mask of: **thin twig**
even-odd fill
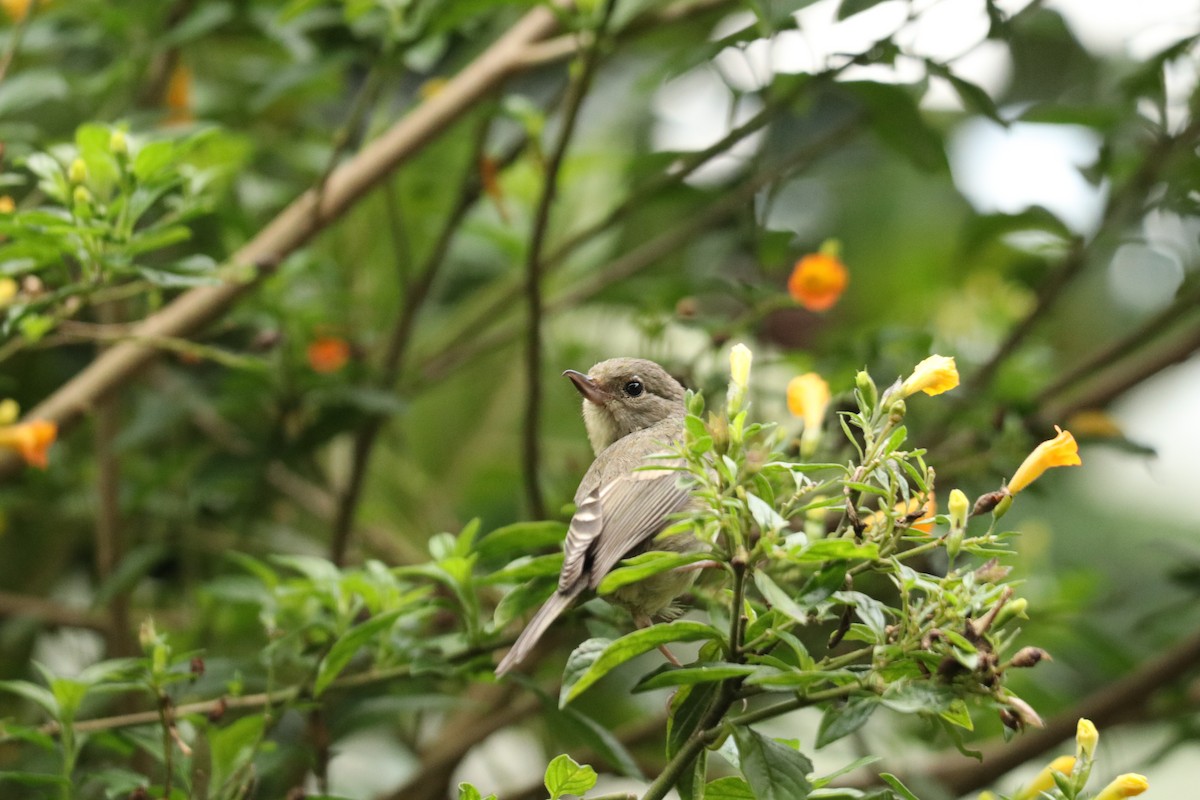
[[[540,486],[540,449],[539,432],[542,398],[541,364],[543,303],[542,296],[543,266],[542,257],[550,222],[550,214],[557,191],[559,173],[574,132],[583,100],[587,96],[600,56],[602,42],[615,5],[615,0],[606,0],[590,41],[580,56],[578,72],[568,91],[558,138],[547,159],[541,191],[535,210],[527,255],[525,293],[528,317],[525,342],[526,402],[522,438],[522,469],[529,513],[533,517],[539,519],[545,516],[544,500]]]
[[[737,186],[728,190],[701,211],[683,220],[676,226],[641,244],[594,272],[592,280],[579,282],[563,290],[545,304],[544,313],[550,315],[572,308],[610,286],[628,279],[660,262],[700,234],[744,210],[747,202],[762,188],[815,161],[820,155],[845,142],[854,135],[856,118],[851,118],[780,162],[769,165]],[[483,356],[511,343],[521,334],[518,326],[495,329],[487,336],[475,335],[472,339],[440,352],[426,360],[419,372],[421,380],[435,381]]]
[[[492,117],[488,114],[479,127],[455,203],[417,279],[405,287],[405,299],[391,330],[379,370],[378,387],[392,389],[403,368],[404,359],[418,315],[448,254],[451,243],[467,213],[481,194],[477,165],[486,145]],[[350,473],[345,487],[339,496],[333,525],[331,560],[340,565],[344,562],[355,515],[375,442],[386,421],[385,417],[376,415],[369,418],[358,431],[354,441]],[[519,149],[513,148],[512,158]]]

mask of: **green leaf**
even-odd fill
[[[608,644],[587,668],[577,674],[565,675],[560,700],[560,706],[565,705],[578,696],[615,667],[637,656],[661,645],[673,642],[708,640],[722,640],[722,634],[710,625],[689,620],[679,620],[674,622],[656,625],[636,631]],[[568,673],[572,666],[568,661]]]
[[[872,129],[884,143],[909,160],[921,171],[945,173],[949,168],[942,137],[924,121],[912,91],[899,85],[862,81],[841,84],[858,97],[866,107]]]
[[[478,789],[469,783],[463,782],[458,785],[459,793],[458,800],[496,800],[496,794],[489,795],[484,799]]]
[[[362,646],[392,625],[403,611],[398,609],[380,614],[352,628],[337,641],[321,661],[313,687],[314,697],[319,697],[344,668]]]
[[[177,149],[175,143],[167,140],[159,140],[147,144],[141,147],[133,158],[133,171],[136,178],[142,182],[150,181],[173,165],[176,159]]]
[[[1,680],[0,685],[0,691],[7,692],[18,695],[37,704],[51,716],[57,718],[59,714],[59,705],[54,693],[44,687],[26,681],[14,680]]]
[[[580,765],[569,756],[563,753],[552,760],[545,771],[544,784],[552,799],[556,800],[563,795],[567,794],[582,795],[588,791],[596,784],[597,774],[593,768],[587,765]]]
[[[845,702],[836,704],[827,709],[821,720],[815,744],[816,748],[821,748],[850,734],[862,727],[879,706],[878,698],[874,696],[852,698]]]
[[[808,610],[797,603],[764,572],[757,569],[753,574],[754,583],[768,604],[773,608],[801,624],[808,624]]]
[[[652,550],[627,559],[623,562],[624,566],[618,567],[606,575],[597,588],[597,594],[606,595],[624,586],[641,581],[649,577],[680,567],[711,559],[711,554],[705,552],[695,553],[683,553]]]
[[[804,800],[812,789],[807,776],[812,770],[812,764],[804,755],[767,737],[761,735],[747,727],[736,727],[733,732],[741,760],[742,771],[757,800]]]
[[[644,677],[633,689],[634,693],[668,687],[689,685],[719,681],[751,674],[758,668],[752,665],[723,662],[711,662],[690,667],[678,668],[668,665]]]
[[[736,776],[730,776],[717,779],[708,783],[704,792],[704,800],[756,800],[755,796],[744,779]]]
[[[518,586],[506,594],[497,605],[493,617],[493,628],[498,630],[506,626],[509,622],[522,616],[526,612],[544,603],[556,588],[552,581],[535,579]]]
[[[879,556],[878,545],[872,542],[859,544],[850,539],[820,539],[811,542],[795,553],[788,553],[789,560],[800,563],[813,562],[821,562],[833,560],[876,560]]]
[[[919,798],[908,789],[894,774],[888,773],[881,773],[879,777],[882,779],[905,800],[919,800]]]
[[[19,112],[45,104],[64,100],[69,94],[69,86],[60,69],[42,68],[24,68],[6,76],[4,81],[0,84],[0,118],[9,117]]]
[[[667,742],[666,749],[668,758],[674,757],[701,723],[719,688],[717,683],[706,683],[681,687],[670,700],[667,734]]]
[[[566,523],[555,521],[538,521],[517,523],[496,529],[479,540],[474,549],[482,559],[489,561],[508,560],[516,556],[523,555],[552,546],[560,546],[566,535],[568,527]]]

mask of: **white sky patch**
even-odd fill
[[[736,102],[731,90],[717,73],[708,68],[697,68],[659,87],[652,100],[657,117],[652,132],[652,140],[655,150],[694,151],[709,147],[761,110],[762,104],[758,97],[744,96]],[[744,138],[726,152],[712,159],[690,176],[687,183],[702,186],[718,185],[736,173],[757,150],[763,135],[761,130]]]
[[[1200,520],[1200,505],[1189,501],[1196,493],[1197,444],[1200,440],[1200,415],[1195,412],[1197,388],[1200,384],[1200,358],[1194,357],[1185,363],[1162,372],[1141,384],[1116,403],[1111,412],[1129,439],[1156,449],[1157,456],[1141,457],[1106,448],[1087,448],[1082,454],[1089,478],[1083,483],[1097,503],[1103,506],[1128,510],[1132,501],[1149,516],[1161,517],[1181,523]]]
[[[1107,191],[1087,182],[1078,170],[1096,160],[1101,138],[1089,129],[1078,126],[1018,123],[1006,128],[983,118],[971,118],[955,130],[949,142],[949,155],[954,180],[959,190],[980,212],[1018,213],[1035,205],[1046,207],[1075,232],[1088,233],[1096,230]]]

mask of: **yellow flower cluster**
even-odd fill
[[[1077,723],[1076,742],[1076,755],[1059,756],[1052,761],[1027,785],[1013,796],[1013,800],[1038,800],[1055,789],[1058,784],[1054,774],[1059,773],[1059,781],[1068,781],[1076,793],[1081,792],[1086,784],[1092,767],[1099,736],[1096,726],[1089,720],[1081,718]],[[1122,800],[1140,795],[1148,789],[1149,783],[1145,776],[1135,773],[1125,773],[1109,782],[1092,800]],[[995,794],[983,791],[978,800],[994,800]]]

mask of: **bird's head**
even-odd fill
[[[630,358],[615,358],[597,363],[585,374],[568,369],[563,374],[570,379],[583,397],[583,415],[593,449],[598,454],[615,441],[633,432],[647,428],[670,417],[684,416],[684,388],[663,367],[649,360]]]

